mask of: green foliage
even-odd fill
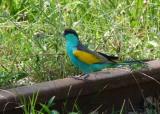
[[[21,106],[24,112],[24,114],[60,114],[55,108],[55,97],[53,96],[50,100],[45,103],[40,103],[40,106],[42,107],[37,108],[37,101],[38,93],[35,93],[31,98],[30,96],[28,100],[23,97],[21,98],[20,99],[22,105]],[[156,105],[156,108],[151,105],[150,106],[146,106],[144,107],[145,109],[143,113],[148,114],[158,114],[156,110],[157,107],[158,109],[158,105]],[[82,114],[82,111],[78,107],[76,103],[75,103],[72,108],[74,109],[75,107],[75,111],[69,112],[67,110],[64,112],[61,113],[64,114]],[[114,109],[114,105],[111,113],[112,114],[124,114],[126,113],[125,104],[126,106],[125,101],[122,105],[120,110],[119,111]],[[101,113],[97,110],[98,108],[94,110],[93,111],[88,113],[89,114],[97,114]],[[131,112],[129,113],[139,114],[138,110],[134,109],[129,111]],[[102,113],[106,113],[107,109],[105,110],[104,108],[104,112],[100,112]],[[63,105],[65,106],[62,108],[66,109],[67,105]]]
[[[38,110],[36,106],[37,102],[38,93],[35,94],[27,100],[24,98],[19,99],[21,100],[22,108],[24,110],[24,114],[61,114],[56,110],[54,110],[54,105],[55,103],[54,104],[55,100],[54,102],[55,97],[54,96],[47,102],[49,103],[44,104],[40,103],[41,108],[39,109]],[[82,114],[77,112],[68,112],[70,113],[66,112],[69,114]]]
[[[72,28],[77,30],[80,36],[80,39],[91,49],[100,51],[112,54],[116,54],[120,56],[121,60],[124,60],[129,58],[140,59],[155,59],[160,57],[160,31],[160,6],[159,8],[160,1],[156,0],[118,0],[120,1],[114,0],[66,0],[0,0],[0,67],[0,86],[11,85],[17,85],[17,81],[29,77],[33,82],[37,82],[51,80],[59,78],[63,78],[70,75],[74,75],[80,72],[74,68],[67,56],[65,52],[65,42],[62,33],[65,28]]]

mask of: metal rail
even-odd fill
[[[91,74],[87,80],[77,80],[72,78],[68,78],[45,82],[33,85],[34,86],[24,86],[0,91],[0,113],[9,114],[21,114],[22,112],[21,108],[17,108],[20,103],[20,98],[25,97],[26,99],[33,96],[33,94],[38,92],[38,97],[37,102],[44,102],[48,101],[51,97],[55,96],[56,104],[55,108],[60,111],[63,106],[63,102],[66,102],[66,109],[71,110],[75,102],[79,105],[80,109],[83,113],[83,114],[87,114],[91,111],[95,110],[104,111],[110,112],[114,106],[114,110],[120,110],[124,103],[126,111],[133,110],[133,108],[143,110],[143,109],[144,103],[147,97],[152,96],[156,97],[160,95],[160,60],[148,61],[149,69],[137,72],[131,72],[124,69],[111,69],[108,71],[103,71]]]

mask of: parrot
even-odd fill
[[[66,52],[69,57],[71,61],[75,66],[79,68],[80,71],[82,71],[84,79],[86,79],[89,75],[91,73],[99,71],[105,68],[114,68],[119,66],[120,65],[129,65],[133,63],[139,63],[139,61],[131,61],[121,62],[119,63],[117,62],[119,58],[118,56],[114,56],[102,53],[102,52],[93,51],[89,49],[84,45],[83,45],[79,39],[79,37],[76,31],[72,29],[65,29],[63,34],[66,41]]]

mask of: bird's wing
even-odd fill
[[[117,57],[111,56],[109,56],[105,54],[98,52],[92,51],[87,48],[81,44],[79,44],[77,48],[78,49],[74,51],[73,54],[81,61],[88,64],[104,63],[109,63],[114,62],[115,59],[117,59]]]
[[[75,50],[73,53],[79,60],[85,63],[90,64],[100,63],[102,60],[96,56],[90,53],[80,50]]]
[[[98,53],[110,61],[115,62],[117,62],[115,61],[119,59],[119,57],[117,56],[109,55],[99,52]]]

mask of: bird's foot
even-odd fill
[[[77,76],[71,77],[78,80],[86,80],[89,76],[89,74],[82,74]]]

